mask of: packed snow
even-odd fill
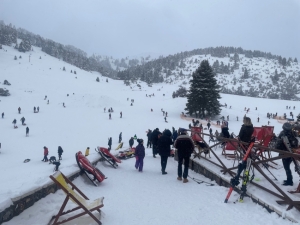
[[[147,140],[146,130],[158,128],[162,130],[182,127],[187,129],[190,122],[179,117],[184,110],[186,98],[172,98],[172,93],[179,87],[168,84],[156,84],[151,87],[142,82],[126,87],[122,81],[109,79],[96,72],[87,72],[43,53],[39,48],[33,47],[33,52],[21,53],[10,47],[4,46],[0,53],[0,75],[1,87],[9,90],[12,96],[0,98],[0,113],[4,112],[4,117],[0,121],[1,141],[0,168],[2,172],[0,191],[0,206],[1,210],[9,206],[14,199],[50,182],[49,175],[53,174],[53,165],[43,162],[43,147],[48,146],[50,156],[57,156],[58,145],[64,149],[60,169],[66,176],[78,170],[74,154],[79,151],[84,152],[88,146],[91,150],[88,159],[92,162],[100,157],[93,149],[98,146],[107,147],[108,138],[112,137],[113,143],[111,152],[116,154],[119,132],[123,134],[123,150],[129,147],[128,140],[133,136]],[[108,178],[97,187],[84,177],[77,178],[73,182],[91,199],[105,197],[101,220],[105,225],[128,224],[227,224],[292,224],[292,222],[280,217],[275,213],[268,213],[266,209],[254,203],[247,197],[244,203],[230,204],[223,204],[228,188],[222,187],[193,171],[189,171],[190,176],[215,184],[214,186],[208,186],[204,183],[198,184],[189,178],[189,183],[183,183],[177,180],[177,163],[173,158],[169,158],[167,168],[168,175],[161,175],[160,157],[153,158],[151,149],[147,147],[143,172],[139,174],[134,167],[135,159],[123,160],[118,169],[113,168],[105,162],[100,162],[96,165]],[[296,115],[300,106],[298,102],[255,98],[227,95],[222,95],[221,104],[227,104],[228,108],[222,108],[222,115],[229,118],[230,132],[238,133],[242,122],[235,117],[242,118],[245,114],[244,107],[250,108],[248,115],[255,126],[267,125],[268,121],[274,126],[276,135],[281,131],[282,121],[267,118],[267,112],[282,115],[291,111]],[[61,190],[42,199],[13,219],[3,224],[8,225],[22,224],[27,225],[47,224],[52,216],[57,214],[65,196]],[[91,218],[85,216],[67,224],[96,224]],[[112,107],[114,111],[110,121],[107,110]],[[162,110],[168,112],[167,123],[165,122]],[[40,107],[39,113],[33,113],[33,107]],[[20,120],[24,115],[26,126],[21,125]],[[14,129],[12,122],[16,118],[18,128]],[[28,138],[24,133],[27,126],[30,130]],[[10,82],[11,86],[2,85],[5,79]],[[26,159],[30,159],[29,163],[22,163]],[[219,128],[213,125],[213,132]],[[96,77],[100,77],[100,82],[96,82]],[[135,100],[131,107],[131,99]],[[21,115],[17,112],[21,107]],[[124,115],[120,119],[120,111]],[[260,116],[260,123],[256,121]],[[220,117],[211,119],[214,121]],[[285,107],[291,106],[290,110]],[[296,110],[291,109],[295,106]]]

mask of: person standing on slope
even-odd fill
[[[47,157],[49,152],[47,147],[45,145],[44,147],[44,157],[42,161],[47,162],[48,162],[48,158]]]
[[[170,145],[174,144],[171,138],[172,134],[170,130],[166,129],[163,133],[161,137],[158,140],[158,150],[161,157],[161,167],[162,175],[163,175],[167,174],[166,169],[168,157],[170,156],[170,152],[171,150]]]
[[[240,141],[250,143],[252,135],[254,131],[253,125],[250,118],[248,117],[244,117],[243,122],[243,124],[240,130],[238,137]]]
[[[110,137],[108,143],[109,149],[108,147],[109,152],[111,149],[112,141],[112,137]]]
[[[174,146],[177,150],[178,156],[178,171],[177,169],[178,175],[177,180],[182,180],[182,176],[183,178],[183,183],[187,183],[188,182],[187,175],[188,177],[189,161],[190,157],[194,150],[194,143],[191,137],[186,134],[188,133],[184,130],[182,131],[181,131],[174,144]],[[182,169],[183,159],[184,161],[184,170],[182,174]]]
[[[132,136],[129,141],[129,145],[131,149],[134,143],[134,138]]]
[[[156,154],[158,153],[158,136],[160,132],[159,133],[159,128],[158,128],[154,129],[154,130],[151,135],[152,149],[153,157],[156,158]]]
[[[61,146],[58,146],[58,156],[59,160],[62,160],[62,156],[61,158],[63,151],[63,150]]]
[[[142,172],[143,170],[143,162],[145,155],[145,149],[143,145],[143,139],[137,139],[138,145],[136,147],[135,151],[135,155],[136,159],[135,168],[138,169],[139,172]]]

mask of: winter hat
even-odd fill
[[[287,123],[284,123],[282,127],[284,129],[282,130],[288,131],[292,130],[292,125],[290,123],[286,122]]]
[[[139,144],[143,143],[143,139],[137,139],[137,141]]]

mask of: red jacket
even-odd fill
[[[44,154],[45,156],[48,155],[48,148],[44,148]]]

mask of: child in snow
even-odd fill
[[[136,159],[135,168],[138,169],[139,172],[142,172],[143,170],[143,162],[145,155],[145,149],[143,145],[143,139],[139,139],[137,140],[138,144],[135,151],[135,155]]]
[[[88,156],[89,154],[89,152],[90,148],[88,146],[85,152],[85,156]]]
[[[58,154],[59,160],[62,160],[62,156],[61,158],[63,151],[63,150],[61,146],[58,146]]]

